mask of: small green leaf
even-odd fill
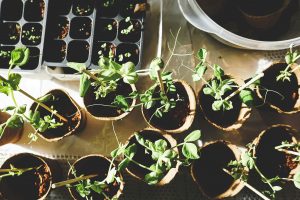
[[[252,169],[254,168],[255,162],[253,158],[246,152],[243,152],[241,156],[241,159],[242,165],[246,167],[251,170]]]
[[[67,65],[69,67],[79,72],[80,73],[82,73],[83,70],[86,70],[86,65],[83,63],[68,62]]]
[[[212,109],[215,111],[220,111],[223,106],[223,100],[216,100],[218,101],[214,101],[212,105]]]
[[[6,125],[7,123],[7,127],[12,128],[18,128],[22,127],[23,123],[23,118],[18,115],[13,115],[7,120]]]
[[[55,97],[51,94],[47,94],[43,96],[37,99],[42,103],[46,103],[46,102],[55,100]]]
[[[214,92],[210,87],[206,87],[203,89],[203,93],[206,95],[214,96]]]
[[[8,79],[8,81],[10,85],[13,90],[17,90],[19,86],[21,79],[22,78],[20,74],[14,73],[10,73]]]
[[[157,71],[158,71],[164,67],[164,63],[162,59],[160,58],[156,58],[154,59],[153,59],[150,65],[149,70],[149,75],[151,79],[152,80],[156,80],[157,78]]]
[[[22,104],[19,108],[18,106],[17,113],[20,114],[24,114],[26,111],[26,106],[27,106],[25,103],[23,106]]]
[[[300,189],[300,171],[298,170],[295,174],[293,178],[293,181],[296,188]]]
[[[79,91],[80,97],[84,97],[86,94],[86,93],[91,85],[91,82],[88,75],[84,74],[82,74],[80,78],[80,84]]]
[[[199,49],[197,54],[199,59],[202,61],[205,61],[207,56],[207,50],[203,48],[202,48],[200,49]]]
[[[199,159],[198,150],[196,145],[192,143],[186,143],[183,145],[182,152],[183,154],[186,158],[191,159]]]
[[[154,185],[158,183],[163,176],[163,174],[161,173],[155,172],[151,172],[148,174],[146,174],[144,179],[146,183],[150,185]]]
[[[186,142],[194,142],[200,139],[201,135],[201,131],[199,130],[195,130],[189,134],[184,140]]]
[[[17,107],[14,106],[8,106],[0,110],[3,112],[5,112],[13,110]]]
[[[0,93],[2,93],[8,96],[11,92],[12,90],[12,88],[8,86],[1,86],[0,84]]]
[[[279,191],[282,190],[282,187],[278,186],[273,186],[273,190],[275,191]]]
[[[117,173],[117,170],[113,167],[108,173],[106,179],[105,179],[108,184],[110,184],[114,182],[115,181],[115,177]]]
[[[29,60],[30,52],[29,48],[25,47],[21,47],[23,48],[18,48],[14,49],[11,53],[11,59],[9,63],[10,65],[17,66],[21,66],[25,65],[28,61]]]
[[[126,167],[127,169],[128,164],[129,166],[130,160],[127,158],[126,158],[120,162],[118,166],[118,171],[123,171]]]
[[[193,74],[192,77],[193,81],[196,82],[200,80],[201,80],[201,79],[198,74]]]
[[[220,66],[215,64],[213,67],[214,67],[214,75],[218,80],[222,80],[222,78],[224,75],[224,71]]]
[[[196,67],[195,69],[196,73],[199,77],[201,79],[207,70],[207,68],[203,63],[199,63]]]

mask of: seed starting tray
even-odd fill
[[[85,63],[87,67],[96,69],[100,55],[109,56],[110,49],[113,53],[113,59],[121,64],[130,61],[134,62],[137,68],[140,68],[141,63],[143,39],[143,32],[145,12],[133,12],[137,3],[145,3],[146,0],[72,0],[0,0],[0,6],[1,10],[0,15],[1,22],[0,49],[0,68],[7,69],[11,51],[17,46],[26,46],[30,48],[31,54],[29,63],[17,70],[31,72],[37,71],[41,69],[43,65],[52,68],[61,67],[64,73],[71,74],[75,72],[66,66],[67,62],[76,62]]]

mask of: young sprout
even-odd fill
[[[129,35],[128,34],[135,31],[134,26],[134,24],[132,22],[130,17],[126,17],[125,20],[125,22],[129,23],[129,26],[125,29],[121,30],[121,34]]]
[[[233,109],[233,105],[231,100],[235,95],[239,94],[240,99],[247,105],[250,106],[252,105],[254,98],[253,92],[250,88],[251,85],[256,84],[259,79],[264,76],[264,73],[259,73],[249,81],[240,87],[234,83],[234,79],[228,76],[226,76],[224,70],[220,66],[215,64],[211,65],[206,61],[207,53],[206,49],[199,49],[197,56],[200,61],[197,65],[193,71],[194,73],[192,77],[195,82],[202,80],[205,84],[203,91],[205,95],[213,96],[214,101],[211,108],[215,111],[225,110],[229,110]],[[212,68],[214,77],[208,81],[203,77],[209,68]],[[227,96],[223,96],[228,92],[232,92]]]
[[[0,169],[0,182],[3,178],[13,176],[20,176],[24,173],[29,171],[36,170],[36,171],[40,169],[42,166],[27,168],[22,169],[14,167],[13,165],[10,165],[10,169]]]
[[[290,78],[293,72],[294,72],[299,69],[300,66],[296,63],[300,56],[299,52],[297,50],[293,51],[293,44],[290,46],[290,50],[286,53],[285,58],[285,62],[287,63],[287,67],[283,70],[279,72],[281,73],[277,76],[276,80],[279,81],[289,81],[290,83]],[[294,67],[293,69],[291,68]]]
[[[144,176],[144,181],[150,185],[154,185],[158,183],[166,174],[172,168],[176,167],[178,161],[181,164],[190,164],[190,160],[199,159],[198,149],[195,143],[200,139],[201,135],[200,130],[195,130],[186,137],[183,142],[173,147],[168,147],[168,142],[164,139],[160,139],[153,142],[149,140],[145,139],[137,133],[135,135],[135,139],[140,145],[144,147],[146,153],[150,154],[153,161],[153,164],[150,166],[146,166],[133,159],[134,155],[136,154],[137,148],[136,144],[132,144],[129,146],[120,144],[118,148],[111,152],[111,156],[114,158],[124,155],[124,159],[120,163],[118,166],[118,171],[123,171],[131,162],[146,170],[150,172]],[[173,149],[182,146],[182,154],[185,158],[180,158],[179,153]]]

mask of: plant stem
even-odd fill
[[[65,180],[67,181],[62,181],[57,183],[53,183],[51,187],[54,189],[57,188],[70,184],[78,182],[82,180],[84,180],[96,177],[99,175],[95,174],[93,175],[81,176],[73,179]]]
[[[131,161],[133,163],[139,166],[140,167],[150,171],[152,172],[154,171],[149,168],[143,165],[132,159],[126,155],[124,156]]]
[[[161,75],[160,70],[157,70],[159,71],[155,71],[157,72],[157,76],[160,86],[161,92],[166,95],[165,87],[164,86]]]
[[[246,187],[259,196],[263,199],[266,200],[271,200],[263,194],[252,186],[246,182],[240,179],[239,179]],[[232,175],[227,169],[223,168],[223,171],[227,173],[228,175],[232,176]]]
[[[283,152],[287,154],[294,155],[300,157],[300,153],[298,152],[293,151],[284,149],[275,149],[281,152]]]
[[[241,92],[241,91],[249,86],[259,79],[264,76],[264,73],[262,72],[260,73],[245,84],[244,85],[240,87],[224,99],[224,101],[227,101],[233,97],[237,94]]]
[[[92,78],[94,80],[98,82],[100,82],[98,78],[88,70],[84,69],[82,69],[82,72],[86,73],[86,74]]]

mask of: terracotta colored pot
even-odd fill
[[[281,70],[284,70],[287,64],[283,62],[275,62],[269,66],[264,72],[265,76],[260,79],[261,87],[256,87],[256,93],[259,98],[270,107],[279,113],[292,114],[296,113],[300,111],[300,100],[299,96],[300,92],[300,74],[299,69],[293,72],[291,77],[291,81],[286,81],[282,82],[281,80],[277,81],[276,78]],[[265,89],[277,91],[277,93],[270,91],[266,94],[264,93]],[[281,95],[285,96],[283,99]]]
[[[142,111],[144,118],[147,122],[150,127],[164,131],[170,133],[182,133],[190,128],[194,120],[196,112],[196,99],[194,91],[191,86],[188,85],[185,81],[181,80],[173,80],[176,88],[176,95],[179,94],[181,98],[185,98],[184,101],[178,101],[175,108],[171,109],[168,113],[163,113],[163,117],[159,118],[153,115],[155,110],[151,108],[146,110],[142,105]],[[173,97],[176,98],[178,97]]]
[[[26,172],[19,176],[7,177],[3,178],[0,183],[0,195],[5,199],[16,199],[20,200],[35,199],[41,200],[46,198],[50,191],[52,183],[54,178],[53,174],[56,169],[51,168],[54,165],[49,164],[49,159],[45,159],[41,157],[32,154],[26,153],[22,153],[13,156],[6,160],[0,169],[9,169],[11,164],[12,165],[17,168],[23,169],[24,168],[37,167],[43,165],[37,171],[33,171],[33,170]]]
[[[11,143],[16,143],[21,138],[23,130],[23,126],[20,128],[11,128],[7,127],[4,132],[0,140],[0,146]],[[10,115],[8,113],[0,112],[0,124],[1,124],[7,121],[10,117]]]
[[[101,96],[97,101],[94,92],[94,87],[91,86],[88,90],[86,94],[83,99],[87,112],[94,118],[98,120],[107,121],[114,121],[122,119],[127,116],[130,112],[126,112],[123,111],[119,109],[111,108],[109,106],[114,100],[117,95],[121,95],[122,92],[125,92],[122,95],[128,95],[132,92],[137,90],[134,84],[129,84],[122,82],[124,81],[119,81],[118,84],[117,90],[118,91],[109,93],[105,98],[101,98]],[[134,107],[136,103],[136,99],[133,99],[130,107],[131,107],[130,111],[133,110]],[[99,104],[103,104],[104,106],[99,105]],[[93,105],[95,106],[90,106]]]
[[[85,156],[77,160],[72,166],[75,170],[77,176],[84,175],[90,175],[97,174],[98,176],[89,180],[94,181],[101,181],[105,179],[111,163],[111,160],[101,155],[97,154],[93,154],[91,155]],[[117,174],[120,178],[122,182],[117,187],[114,185],[110,184],[110,185],[109,189],[113,190],[109,193],[110,194],[106,193],[110,198],[111,199],[115,198],[119,198],[122,193],[124,188],[124,184],[123,179],[121,174]],[[70,194],[74,200],[85,200],[86,198],[81,197],[75,188],[68,188]],[[98,193],[92,192],[91,195],[94,199],[101,199],[101,198],[105,199],[104,196],[100,196]],[[72,170],[70,169],[68,173],[68,178],[71,179],[75,177],[71,174]],[[113,166],[115,166],[114,163]]]
[[[149,140],[153,142],[160,139],[165,139],[168,143],[169,147],[173,147],[177,145],[177,143],[175,139],[170,135],[162,132],[155,129],[147,128],[144,129],[138,132],[145,139]],[[136,143],[137,145],[137,151],[133,159],[134,160],[138,162],[147,166],[149,165],[150,166],[153,162],[151,155],[145,153],[145,149],[136,141],[134,134],[129,137],[129,138],[126,143],[130,145],[131,144]],[[130,163],[128,167],[126,169],[129,174],[139,180],[144,181],[144,176],[150,172],[138,166],[133,163]],[[171,182],[174,178],[178,171],[179,165],[178,161],[173,169],[172,167],[167,173],[155,186],[162,186],[167,184]],[[177,147],[172,149],[176,151],[177,153],[178,151]]]
[[[54,129],[49,129],[42,133],[38,133],[39,136],[49,142],[55,142],[60,140],[66,137],[74,134],[82,130],[86,123],[86,116],[85,111],[81,108],[69,94],[62,90],[57,89],[49,91],[46,95],[51,94],[55,97],[54,101],[45,102],[45,104],[50,107],[53,106],[56,111],[60,114],[65,117],[68,121],[68,123],[58,127]],[[42,116],[51,115],[51,114],[43,108],[39,107],[38,109]],[[34,110],[38,104],[33,103],[29,110]],[[55,115],[56,121],[61,121]]]
[[[230,175],[222,170],[227,167],[228,163],[233,160],[240,160],[240,156],[241,154],[237,147],[225,141],[216,141],[205,144],[201,149],[201,155],[200,159],[194,161],[191,167],[191,174],[193,179],[198,185],[201,191],[208,197],[214,199],[222,199],[228,197],[232,197],[239,193],[245,185],[239,180],[234,180]]]

